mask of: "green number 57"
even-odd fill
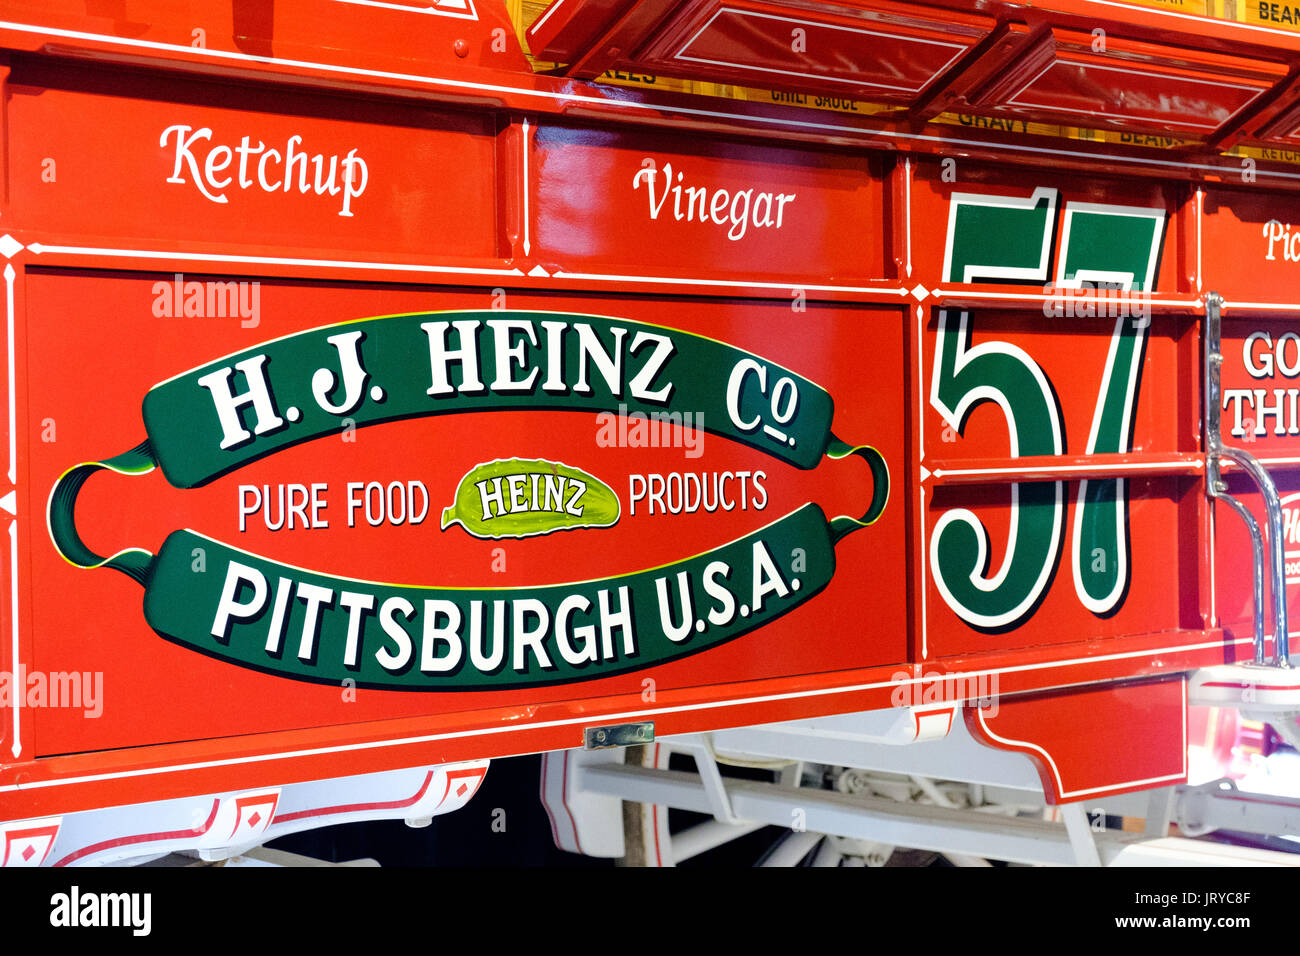
[[[1006,631],[1021,624],[1040,602],[1057,564],[1064,510],[1064,481],[1012,484],[1009,533],[1004,558],[996,571],[989,573],[990,536],[980,519],[967,508],[950,509],[940,516],[933,531],[929,559],[936,586],[951,609],[972,627]],[[939,316],[929,403],[962,435],[972,410],[986,401],[998,405],[1007,423],[1011,457],[1063,454],[1064,432],[1052,383],[1034,359],[1018,346],[995,340],[973,345],[971,315],[944,311]],[[1030,197],[954,194],[951,201],[944,269],[945,282],[970,282],[981,279],[1046,284],[1059,199],[1055,189],[1037,188]],[[1165,209],[1070,202],[1063,211],[1056,288],[1081,288],[1086,283],[1104,284],[1130,291],[1151,290],[1165,223]],[[1129,583],[1126,480],[1109,478],[1080,481],[1073,530],[1072,564],[1075,593],[1086,608],[1098,615],[1112,614],[1121,604]],[[1115,324],[1093,414],[1087,453],[1129,451],[1148,319],[1122,315]]]

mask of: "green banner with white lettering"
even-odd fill
[[[159,383],[143,399],[146,440],[121,456],[76,465],[63,474],[50,494],[48,520],[52,541],[65,559],[81,568],[112,567],[144,585],[145,622],[167,640],[239,665],[300,680],[398,690],[482,690],[565,683],[639,670],[717,646],[776,619],[818,594],[835,574],[834,543],[878,519],[888,500],[888,467],[874,447],[843,443],[830,432],[834,404],[824,389],[778,365],[713,339],[645,323],[559,313],[474,311],[390,316],[311,330],[262,344]],[[456,588],[378,583],[297,569],[184,529],[169,534],[158,554],[132,548],[104,558],[87,548],[75,528],[75,503],[84,482],[100,469],[135,476],[158,468],[174,487],[194,488],[294,444],[380,422],[462,412],[523,409],[613,412],[622,416],[691,414],[702,427],[807,470],[824,458],[862,458],[872,474],[872,493],[863,515],[829,518],[812,502],[747,535],[669,565],[603,579],[533,587]],[[571,468],[552,480],[590,485],[594,508],[583,526],[605,527],[619,515],[613,492]],[[547,464],[513,460],[478,467],[465,481],[482,476],[484,496],[501,493],[502,472]],[[543,488],[539,473],[512,479],[511,494],[521,494],[527,477]],[[443,523],[473,519],[449,508]]]

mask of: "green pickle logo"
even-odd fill
[[[168,379],[148,390],[141,408],[146,440],[121,455],[74,465],[57,480],[50,494],[46,519],[54,546],[76,568],[114,568],[144,586],[143,619],[163,639],[240,666],[303,681],[411,691],[484,690],[569,683],[644,669],[721,645],[789,613],[821,592],[834,576],[836,543],[879,519],[888,501],[889,471],[876,448],[843,442],[830,431],[835,404],[826,390],[780,365],[711,338],[631,320],[549,312],[465,311],[386,316],[300,332],[266,342]],[[857,458],[870,469],[871,493],[862,514],[829,517],[812,501],[743,536],[669,564],[600,579],[530,586],[468,588],[386,583],[322,574],[252,554],[188,529],[171,532],[156,554],[132,547],[104,558],[84,544],[75,525],[75,502],[84,483],[100,470],[134,477],[157,469],[174,488],[198,488],[290,446],[352,428],[421,417],[500,410],[658,415],[694,411],[714,434],[756,449],[796,469],[812,469],[826,459]],[[499,540],[611,527],[620,520],[620,501],[610,486],[575,466],[538,459],[512,458],[480,463],[463,476],[441,522],[479,538]],[[206,555],[206,571],[197,572],[191,559],[197,547]]]
[[[620,504],[616,493],[604,483],[579,469],[545,460],[508,459],[478,465],[460,481],[454,505],[443,511],[441,529],[458,524],[475,537],[493,539],[537,536],[564,529],[613,527],[620,517]]]

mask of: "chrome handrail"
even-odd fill
[[[1268,559],[1271,583],[1274,635],[1274,658],[1271,666],[1290,667],[1282,509],[1275,484],[1267,471],[1256,458],[1243,450],[1222,445],[1220,420],[1221,313],[1224,300],[1218,293],[1207,294],[1204,336],[1204,445],[1206,457],[1207,495],[1227,502],[1246,522],[1253,544],[1255,664],[1266,664],[1263,599],[1265,558],[1262,534],[1257,521],[1245,505],[1227,493],[1227,484],[1222,480],[1220,461],[1226,459],[1240,465],[1259,487],[1264,500],[1270,545]]]

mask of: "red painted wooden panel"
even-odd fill
[[[672,28],[644,56],[647,67],[672,72],[693,69],[710,76],[779,87],[823,89],[890,102],[910,102],[985,36],[992,23],[973,28],[962,21],[942,25],[921,15],[899,16],[893,8],[868,10],[858,18],[826,14],[812,15],[801,9],[768,4],[716,2],[705,5],[693,16]]]
[[[1021,752],[1034,761],[1050,804],[1102,798],[1106,795],[1184,782],[1187,774],[1186,692],[1183,679],[1063,691],[1003,699],[995,707],[965,710],[968,726],[976,737],[995,747]]]
[[[1006,90],[1000,103],[985,106],[995,112],[1075,125],[1199,136],[1206,136],[1230,122],[1286,74],[1282,64],[1194,52],[1184,49],[1137,42],[1110,35],[1095,36],[1054,28],[1048,46],[1053,54],[1036,72]]]

